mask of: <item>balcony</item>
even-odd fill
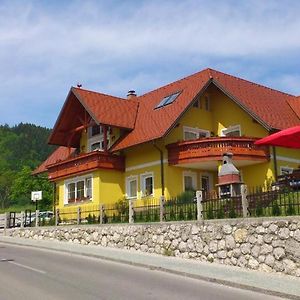
[[[125,170],[125,162],[124,157],[112,154],[107,152],[98,151],[94,151],[89,153],[79,155],[75,157],[49,165],[47,167],[49,180],[53,181],[57,179],[70,176],[88,172],[99,169],[103,169],[123,171]]]
[[[257,138],[239,137],[216,137],[214,138],[202,138],[197,140],[183,141],[167,145],[169,165],[174,165],[192,168],[200,168],[210,170],[214,170],[218,165],[218,161],[221,161],[223,153],[228,152],[233,153],[233,162],[239,167],[268,161],[270,157],[268,147],[253,145]]]

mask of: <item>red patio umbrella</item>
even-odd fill
[[[291,148],[300,148],[300,126],[293,126],[295,127],[288,128],[280,131],[258,140],[255,143],[255,145],[264,145],[277,146]]]

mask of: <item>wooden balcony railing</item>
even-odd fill
[[[235,160],[244,160],[265,161],[269,160],[269,152],[268,147],[253,145],[257,138],[235,137],[216,137],[214,138],[203,138],[195,140],[179,142],[167,145],[168,155],[168,161],[170,165],[175,165],[185,163],[187,163],[216,160],[221,160],[224,152],[232,152]]]
[[[79,155],[73,158],[58,162],[47,166],[49,180],[53,181],[54,180],[60,178],[69,176],[79,174],[98,169],[108,169],[121,171],[125,171],[125,161],[124,157],[106,152],[98,151],[94,151],[89,153]]]

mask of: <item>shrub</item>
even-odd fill
[[[176,220],[176,216],[174,211],[173,208],[171,208],[170,213],[170,219],[171,221],[175,221]]]
[[[177,196],[177,199],[179,203],[188,203],[193,202],[193,200],[195,196],[195,191],[191,190],[187,191],[185,191],[181,193],[181,194]]]
[[[275,216],[279,216],[281,215],[281,211],[279,206],[277,202],[278,201],[274,201],[272,205],[272,215]]]
[[[185,219],[184,215],[183,210],[184,209],[180,208],[179,213],[179,220],[184,220]]]
[[[210,203],[207,213],[207,219],[214,219],[214,213],[212,207],[212,206]]]
[[[258,218],[259,217],[263,215],[263,209],[261,201],[258,201],[255,209],[255,214]]]

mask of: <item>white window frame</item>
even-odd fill
[[[280,175],[284,175],[293,173],[294,169],[290,167],[286,166],[280,166]],[[286,173],[287,172],[283,173],[284,170],[288,172]]]
[[[192,171],[184,171],[182,175],[183,175],[182,178],[183,185],[182,183],[183,188],[183,192],[186,191],[185,186],[185,177],[191,177],[192,179],[192,185],[194,190],[196,191],[197,189],[197,173]]]
[[[100,133],[96,135],[92,136],[92,127],[89,127],[88,130],[88,152],[91,152],[91,146],[96,143],[100,143],[100,148],[92,151],[101,151],[105,150],[101,147],[101,143],[104,142],[104,138],[103,127],[100,125],[97,126],[101,126],[100,129]],[[110,145],[110,131],[108,127],[107,129],[107,141],[108,139],[107,147],[111,146]]]
[[[126,177],[126,183],[125,181],[126,191],[126,198],[129,199],[137,199],[138,195],[138,177],[137,175],[134,175]],[[136,196],[133,196],[129,195],[130,189],[130,182],[133,182],[131,181],[136,181]]]
[[[185,133],[189,132],[190,133],[196,134],[196,138],[197,140],[200,136],[200,133],[204,133],[205,135],[205,137],[210,137],[210,131],[208,130],[202,129],[196,128],[198,127],[193,127],[183,126],[183,138],[185,141]]]
[[[228,136],[225,134],[231,133],[229,132],[239,131],[239,136],[241,136],[241,125],[237,124],[239,125],[233,125],[226,128],[221,129],[220,134],[221,137],[224,137]]]
[[[154,197],[154,173],[152,172],[146,172],[140,175],[140,183],[141,197]],[[148,195],[145,192],[146,182],[146,178],[150,178],[148,177],[152,177],[152,194]]]
[[[78,203],[84,201],[92,201],[93,199],[93,178],[92,174],[88,174],[86,175],[75,177],[71,179],[65,180],[64,185],[64,205],[66,205],[74,203]],[[76,201],[77,185],[78,182],[80,181],[84,181],[84,197],[87,197],[87,190],[86,181],[87,179],[91,179],[91,197],[87,199]],[[76,184],[75,185],[75,202],[73,202],[69,203],[68,194],[68,185],[72,183]]]

